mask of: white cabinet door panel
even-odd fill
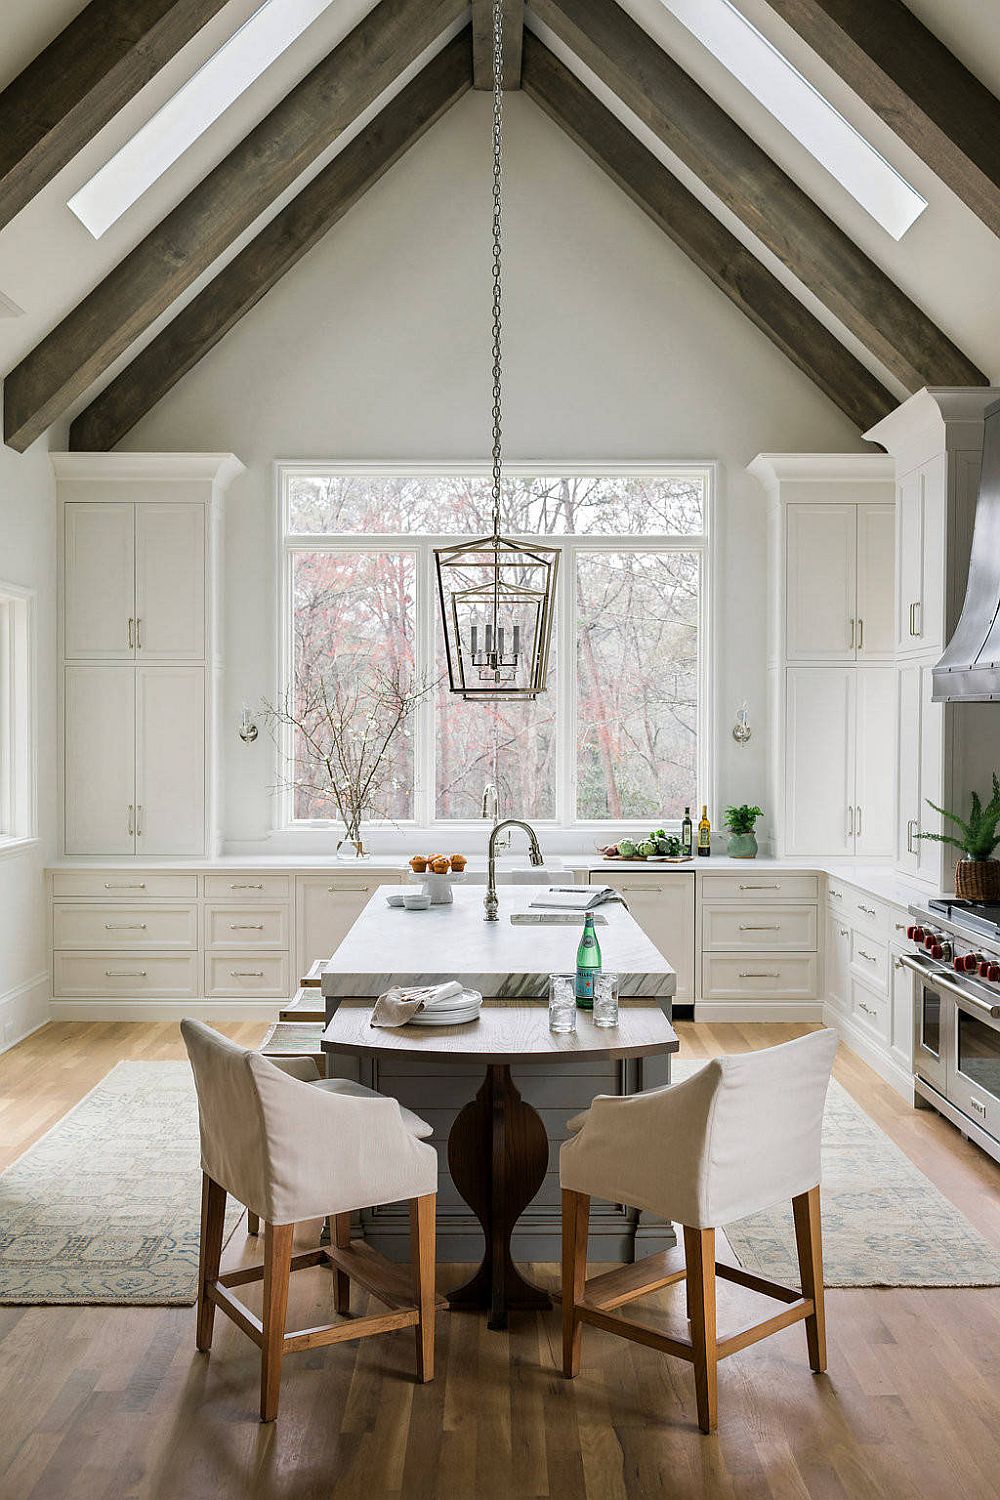
[[[142,666],[136,669],[136,765],[137,851],[146,855],[201,855],[205,850],[205,673],[201,667]]]
[[[371,877],[303,876],[296,879],[296,954],[298,975],[305,975],[315,959],[326,960],[335,952],[379,884],[391,882],[393,877],[382,874]]]
[[[887,857],[893,854],[895,845],[896,677],[892,668],[859,669],[857,676],[857,730],[855,851],[858,857]]]
[[[855,717],[855,668],[790,668],[786,675],[785,785],[787,841],[785,853],[790,856],[846,856],[854,853],[853,833]]]
[[[127,503],[73,502],[64,507],[64,596],[63,607],[65,655],[67,659],[128,660],[134,655],[134,505]]]
[[[624,876],[613,883],[625,898],[632,916],[677,974],[674,1003],[691,1003],[695,997],[694,916],[695,909],[694,876],[685,872],[670,876],[649,877],[638,873]],[[602,875],[591,875],[591,883],[607,883]]]
[[[130,665],[94,665],[67,666],[64,681],[64,779],[65,845],[67,854],[94,856],[131,855],[135,849],[134,827],[135,779],[135,669]]]
[[[792,660],[841,660],[854,657],[857,585],[856,578],[857,519],[855,505],[790,504],[787,511],[786,592],[787,659]]]
[[[702,951],[726,951],[767,950],[814,951],[818,948],[817,909],[815,905],[788,905],[776,902],[733,906],[702,901]]]
[[[918,868],[920,844],[916,837],[921,817],[920,784],[920,766],[922,750],[921,711],[921,666],[914,664],[900,666],[897,672],[897,723],[898,757],[896,859],[898,869],[914,875]]]
[[[152,504],[140,504],[136,510],[135,576],[136,584],[137,647],[139,660],[201,660],[205,654],[205,508],[198,503]]]
[[[921,469],[923,512],[922,516],[923,538],[921,607],[919,613],[919,641],[915,643],[921,651],[944,650],[945,578],[948,499],[948,456],[940,453]]]
[[[827,911],[827,938],[825,958],[826,974],[826,993],[829,1000],[841,1010],[846,1011],[850,1009],[850,960],[852,940],[852,932],[837,911]]]
[[[922,646],[919,634],[923,586],[922,580],[924,533],[923,484],[921,473],[918,469],[905,476],[898,485],[896,510],[897,546],[896,613],[896,645],[898,653],[911,654]]]
[[[945,704],[933,701],[933,666],[925,665],[920,667],[920,747],[919,800],[914,814],[920,829],[930,832],[942,832],[944,825],[941,816],[928,805],[929,799],[943,806]],[[914,844],[917,851],[917,874],[937,886],[941,880],[942,859],[951,852],[947,845],[943,851],[941,845],[931,840],[915,839]]]
[[[864,661],[892,661],[894,657],[894,595],[893,582],[895,567],[895,507],[890,504],[862,504],[857,506],[857,637],[858,659]]]

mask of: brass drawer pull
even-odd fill
[[[234,923],[230,925],[230,930],[236,931],[243,930],[263,930],[263,923]]]
[[[768,883],[741,883],[737,886],[740,891],[753,890],[777,890],[781,889],[780,882]]]
[[[747,978],[780,978],[780,971],[739,971],[738,977],[742,979]]]
[[[104,882],[104,890],[142,890],[146,889],[146,882]]]
[[[105,927],[107,931],[116,930],[146,930],[147,924],[143,922],[127,923],[129,922],[105,922]]]
[[[105,977],[138,977],[143,978],[147,977],[147,971],[113,971],[105,970]]]
[[[253,971],[242,971],[234,970],[230,972],[231,977],[264,977],[264,971],[257,970]]]
[[[739,931],[776,931],[781,929],[781,923],[765,924],[755,924],[739,923]]]
[[[230,883],[230,889],[235,891],[240,890],[264,890],[264,882],[250,883],[234,883]]]

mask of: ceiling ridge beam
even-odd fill
[[[900,0],[768,0],[772,7],[806,42],[995,234],[1000,234],[1000,102]]]
[[[471,0],[473,40],[473,83],[477,90],[492,90],[494,86],[493,0]],[[522,53],[524,25],[524,0],[503,0],[503,18],[502,80],[504,90],[518,89],[521,83]]]
[[[223,7],[227,0],[92,0],[0,94],[0,229],[8,223],[145,85]]]
[[[77,451],[107,451],[114,447],[136,423],[238,323],[292,267],[296,265],[414,143],[472,86],[472,36],[468,27],[445,48],[308,185],[136,356],[74,421],[70,430],[70,448]]]
[[[911,393],[925,385],[988,385],[987,378],[952,341],[765,151],[613,0],[532,0],[533,11],[703,183],[839,320]]]
[[[183,292],[204,272],[389,85],[466,10],[463,0],[382,0],[77,306],[8,374],[4,386],[5,442],[22,452],[73,404]]]
[[[862,431],[899,405],[894,395],[799,301],[557,57],[531,31],[525,34],[522,89],[534,100],[802,372],[808,376]]]

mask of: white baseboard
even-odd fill
[[[750,1024],[756,1022],[806,1022],[823,1020],[824,1012],[823,1002],[818,1000],[810,1001],[758,1003],[749,1004],[745,1001],[707,1001],[694,1000],[694,1021],[741,1022]]]
[[[47,972],[43,972],[0,995],[0,1054],[16,1045],[48,1022],[49,1012],[50,978]]]
[[[835,1007],[828,1004],[825,1008],[824,1018],[827,1024],[838,1032],[844,1044],[885,1080],[899,1094],[909,1103],[913,1104],[914,1092],[913,1077],[892,1057],[856,1027],[853,1022]]]
[[[289,999],[275,999],[258,1001],[206,999],[180,1001],[95,999],[78,1000],[58,999],[51,1002],[51,1018],[56,1021],[113,1021],[130,1022],[177,1021],[187,1017],[208,1021],[250,1021],[267,1022],[277,1020],[280,1009],[289,1004]]]

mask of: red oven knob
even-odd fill
[[[914,927],[909,935],[910,935],[915,942],[923,943],[926,935],[924,929],[918,925]]]
[[[928,950],[932,950],[936,943],[936,936],[932,933],[927,933],[923,939],[924,946]]]
[[[940,943],[934,942],[930,947],[930,952],[933,959],[941,959],[944,953],[944,949]]]
[[[966,969],[966,960],[964,956],[959,956],[954,958],[953,963],[953,968],[958,972],[964,972]]]
[[[988,964],[987,977],[991,982],[1000,982],[1000,964],[992,962]]]
[[[980,977],[988,978],[990,965],[987,960],[981,959],[978,964],[978,973]]]
[[[906,928],[906,935],[909,940],[916,940],[918,930],[916,926],[911,924]]]

